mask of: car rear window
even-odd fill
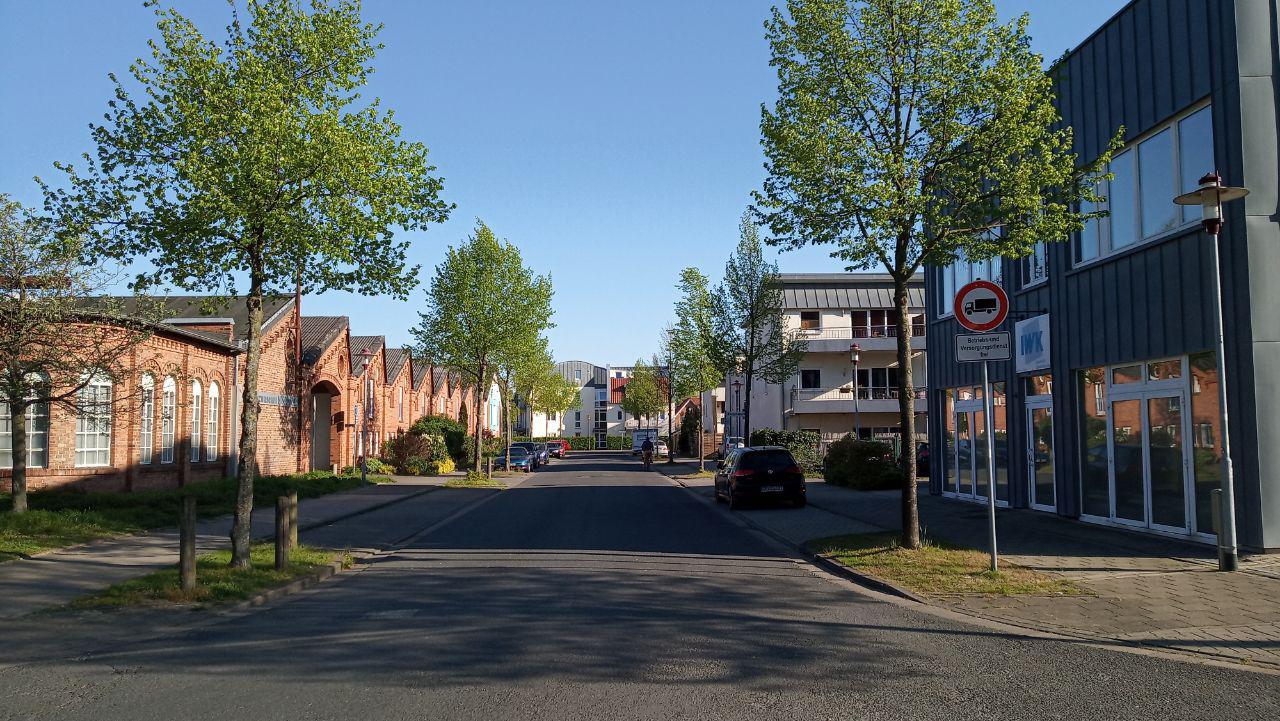
[[[739,468],[746,470],[783,470],[797,465],[789,451],[781,449],[773,450],[753,451],[744,453],[739,463]]]

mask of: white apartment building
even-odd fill
[[[576,408],[572,408],[561,414],[528,413],[522,410],[522,423],[534,437],[564,437],[595,436],[598,447],[605,448],[607,436],[624,436],[638,428],[650,426],[666,430],[666,411],[651,418],[636,419],[622,409],[623,388],[632,375],[633,368],[629,366],[600,366],[584,361],[564,361],[555,365],[561,375],[579,387],[579,401]]]
[[[862,438],[888,437],[899,430],[897,338],[900,331],[894,320],[893,280],[888,274],[844,273],[836,274],[782,274],[786,329],[807,341],[807,351],[796,374],[779,385],[755,378],[751,390],[751,427],[785,430],[813,430],[820,434],[824,446],[856,430]],[[925,310],[923,278],[909,287],[913,378],[917,435],[923,441],[927,436]],[[721,417],[727,436],[743,436],[741,412],[746,391],[744,378],[730,376],[720,391],[727,411]],[[856,374],[851,347],[858,346]]]

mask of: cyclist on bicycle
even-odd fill
[[[655,448],[651,439],[646,439],[641,447],[644,465],[645,470],[649,470],[652,462]]]

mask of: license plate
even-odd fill
[[[768,486],[762,486],[761,491],[766,493],[777,492],[781,492],[785,489],[780,485],[770,485]]]

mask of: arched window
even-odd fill
[[[151,375],[144,375],[140,381],[141,397],[140,422],[139,426],[140,464],[152,464],[154,443],[155,386],[154,379]]]
[[[27,405],[25,416],[25,425],[27,436],[27,467],[31,468],[48,466],[48,439],[49,407],[48,403]],[[11,468],[13,463],[12,446],[12,413],[10,405],[0,395],[0,468]],[[45,376],[32,374],[27,379],[34,385],[44,385]]]
[[[219,437],[220,403],[219,385],[215,382],[210,385],[208,396],[208,415],[205,436],[205,443],[206,449],[205,454],[206,460],[211,461],[217,460],[219,456]]]
[[[164,378],[162,388],[161,411],[161,463],[172,463],[174,458],[175,417],[176,403],[176,383],[172,376]]]
[[[191,419],[189,459],[193,462],[199,462],[201,455],[201,434],[203,409],[202,404],[202,385],[198,379],[193,379],[191,383]]]
[[[96,467],[111,466],[110,449],[112,417],[112,380],[101,373],[91,376],[77,395],[77,421],[75,466],[80,467]]]

